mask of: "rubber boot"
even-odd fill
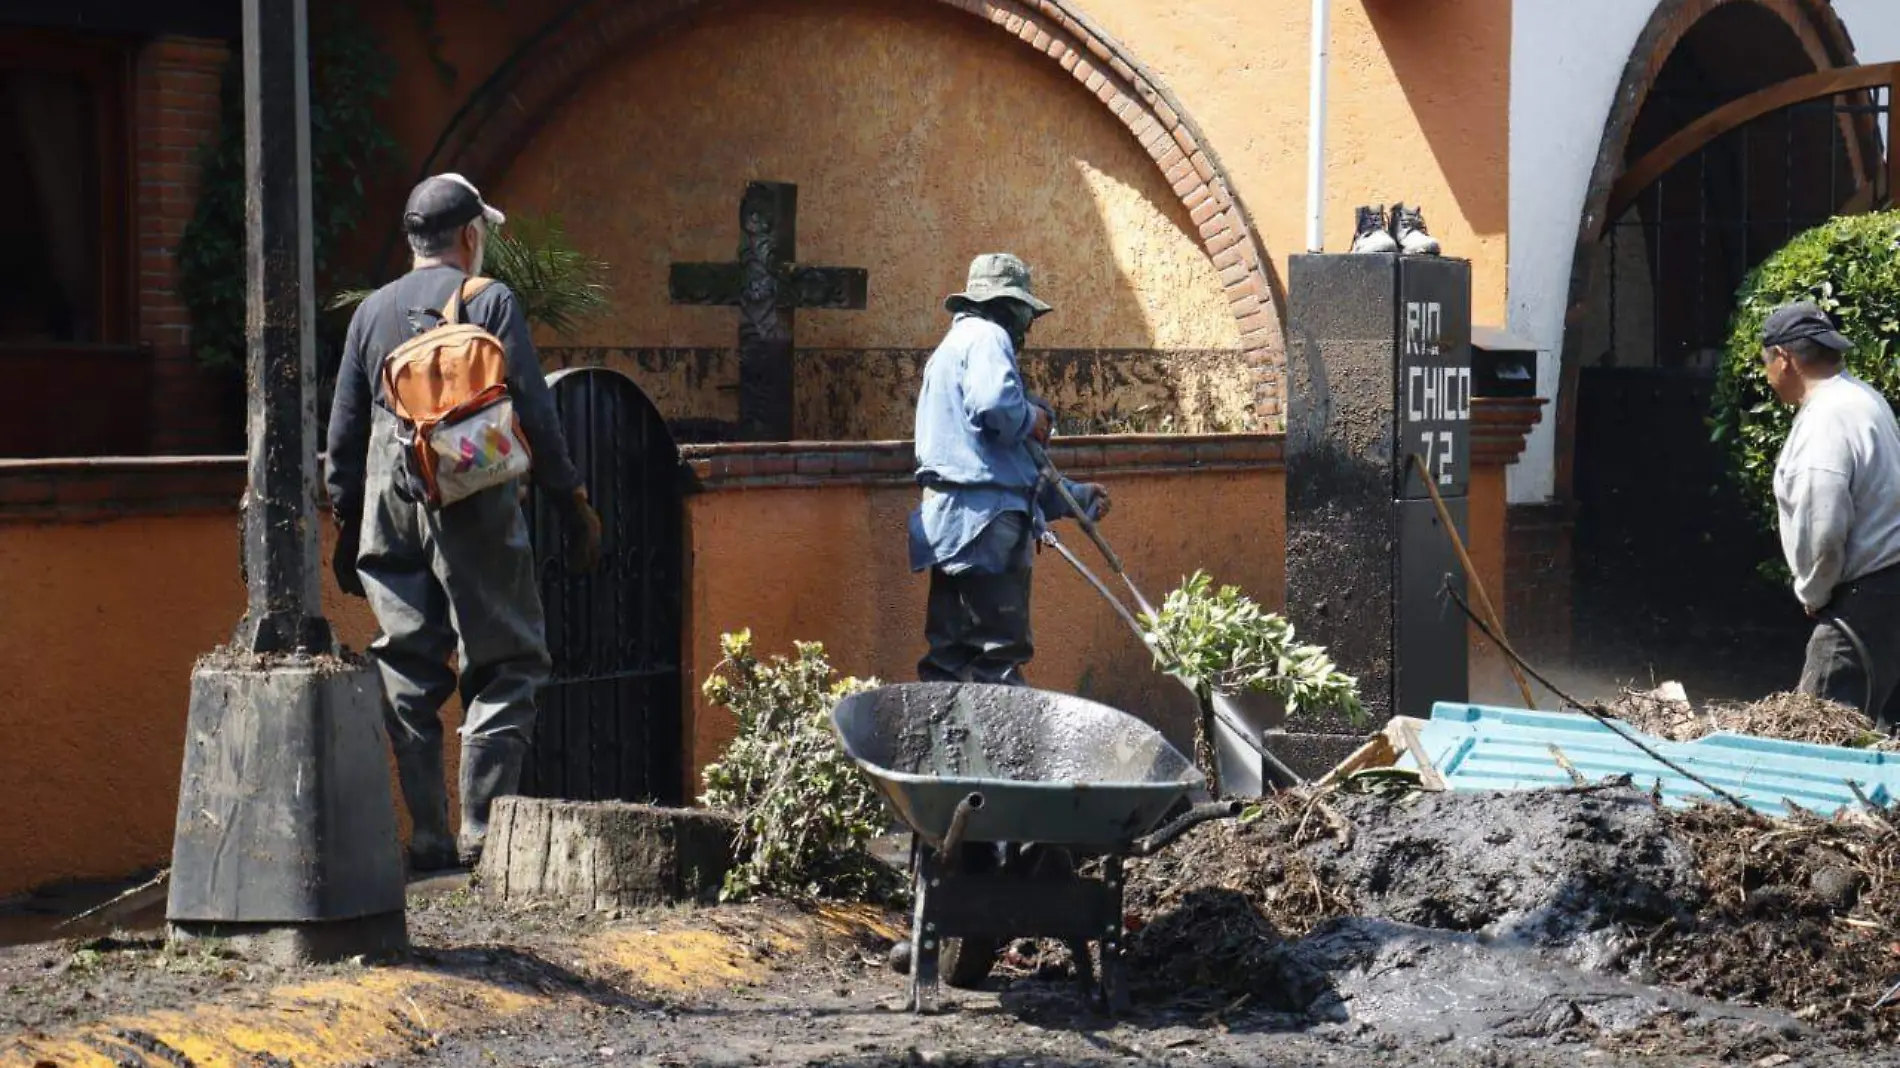
[[[440,739],[409,745],[399,744],[394,747],[401,791],[412,829],[408,852],[408,867],[414,873],[429,873],[453,868],[457,862],[456,844],[450,829],[443,754]]]
[[[465,867],[474,868],[480,860],[487,834],[493,800],[516,793],[528,746],[525,741],[511,736],[466,737],[462,744],[460,774],[459,778],[462,822],[457,841],[458,858]]]

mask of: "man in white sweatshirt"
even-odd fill
[[[1891,731],[1897,710],[1886,707],[1900,684],[1900,431],[1889,403],[1879,392],[1844,370],[1842,355],[1852,347],[1816,305],[1799,301],[1773,311],[1763,326],[1762,355],[1767,381],[1780,400],[1798,409],[1790,436],[1779,457],[1774,476],[1780,538],[1798,600],[1817,625],[1808,643],[1799,690],[1857,708]]]

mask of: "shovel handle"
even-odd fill
[[[1143,612],[1151,616],[1155,614],[1153,606],[1128,576],[1120,558],[1101,534],[1095,522],[1069,491],[1059,471],[1055,469],[1042,446],[1033,440],[1025,443],[1033,463],[1037,466],[1040,476],[1050,482],[1076,519],[1077,523],[1107,561],[1111,569],[1125,584]]]

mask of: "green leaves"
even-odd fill
[[[1355,678],[1341,672],[1322,647],[1297,644],[1293,626],[1282,616],[1267,612],[1234,586],[1215,587],[1210,576],[1198,570],[1167,596],[1155,615],[1142,618],[1151,645],[1159,650],[1158,665],[1202,693],[1251,691],[1274,693],[1282,699],[1290,716],[1336,710],[1357,724],[1365,720]]]
[[[567,335],[575,331],[581,321],[599,314],[608,306],[608,290],[602,279],[609,269],[606,263],[588,258],[569,244],[558,217],[511,216],[508,224],[490,233],[484,273],[510,287],[527,321]],[[339,292],[327,306],[333,310],[352,307],[371,295],[372,289],[352,289]]]
[[[395,144],[374,109],[388,96],[396,65],[379,47],[377,35],[348,5],[312,5],[311,48],[312,254],[320,290],[335,284],[334,250],[362,225],[365,183],[395,152]],[[178,247],[179,293],[192,318],[192,344],[201,363],[212,368],[241,367],[246,349],[244,291],[246,272],[244,125],[241,56],[232,56],[221,92],[220,133],[200,150],[200,197]],[[319,343],[328,352],[340,346],[336,324],[319,322]]]
[[[1900,211],[1837,218],[1797,237],[1753,271],[1738,290],[1726,355],[1719,368],[1709,425],[1712,439],[1727,450],[1731,475],[1756,519],[1767,529],[1774,529],[1776,517],[1772,483],[1774,463],[1792,427],[1793,411],[1774,400],[1761,367],[1760,330],[1771,310],[1791,300],[1811,299],[1837,318],[1842,331],[1857,347],[1847,355],[1847,368],[1893,401],[1900,401],[1900,369],[1891,353],[1900,340]],[[1786,574],[1779,560],[1764,564],[1764,575]]]
[[[490,236],[484,272],[510,286],[528,321],[562,334],[574,333],[581,321],[601,313],[608,306],[608,294],[603,279],[609,267],[578,252],[568,241],[558,216],[539,217],[514,217]]]
[[[733,901],[764,894],[798,898],[879,899],[901,890],[896,875],[869,855],[867,845],[884,828],[885,807],[862,772],[845,756],[829,725],[829,711],[842,697],[877,686],[876,680],[835,679],[820,643],[795,643],[795,658],[757,659],[749,630],[721,635],[722,662],[701,687],[707,700],[734,713],[738,733],[720,761],[705,768],[703,804],[733,813],[740,820],[736,847],[739,863],[728,876],[721,897]]]

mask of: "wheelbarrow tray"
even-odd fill
[[[1117,853],[1151,830],[1188,793],[1203,787],[1203,775],[1154,728],[1119,710],[1081,698],[1021,687],[952,683],[913,683],[885,686],[847,697],[835,707],[830,719],[845,751],[866,773],[900,818],[927,842],[942,843],[960,803],[972,793],[982,794],[982,805],[969,814],[963,841],[1059,844],[1081,852]]]

